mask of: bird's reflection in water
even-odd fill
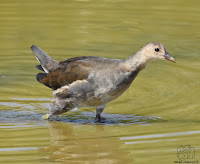
[[[49,162],[63,162],[68,163],[72,162],[95,163],[129,163],[134,161],[128,157],[128,153],[120,147],[123,146],[123,142],[120,141],[118,137],[110,137],[109,130],[103,125],[83,125],[71,124],[63,122],[49,122],[49,126],[51,138],[51,142],[50,146],[42,149],[43,152],[48,152],[48,155],[44,158]]]

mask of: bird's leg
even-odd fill
[[[101,114],[103,111],[106,105],[105,103],[104,105],[96,107],[96,117],[95,122],[101,123]]]
[[[100,114],[96,114],[95,122],[99,122],[100,124],[101,120],[101,115]]]

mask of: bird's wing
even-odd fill
[[[82,56],[84,57],[78,57],[69,59],[65,61],[63,61],[59,63],[59,67],[53,71],[52,71],[48,73],[38,73],[36,77],[39,82],[55,90],[63,86],[68,85],[78,80],[83,80],[87,79],[89,75],[93,70],[96,65],[97,62],[101,62],[103,58],[87,56]]]

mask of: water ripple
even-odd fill
[[[103,113],[102,116],[102,123],[106,125],[115,125],[115,124],[119,125],[138,124],[146,124],[162,122],[164,121],[161,117],[151,116],[141,116],[131,115],[117,114],[113,114]],[[93,112],[75,112],[67,115],[50,118],[50,121],[58,121],[71,123],[82,124],[96,124],[95,121],[95,113]]]
[[[43,101],[51,101],[51,99],[47,98],[12,98],[10,99],[19,100],[25,100],[30,101],[30,100]]]
[[[120,137],[120,140],[129,140],[140,139],[155,138],[166,137],[177,136],[188,135],[195,134],[199,134],[200,132],[200,131],[188,131],[186,132],[178,132],[172,133],[158,134],[151,135],[137,136],[124,137]]]
[[[19,147],[17,148],[0,148],[0,152],[9,151],[22,151],[33,150],[40,149],[36,147]]]

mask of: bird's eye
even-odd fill
[[[155,48],[155,51],[158,52],[159,52],[159,48]]]

